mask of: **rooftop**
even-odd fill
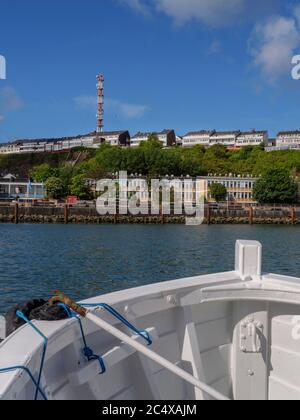
[[[161,135],[168,134],[174,131],[173,129],[165,129],[160,132],[139,132],[135,134],[132,138],[132,139],[142,137],[148,137],[154,135]]]
[[[283,135],[291,135],[295,134],[296,135],[300,135],[300,130],[296,130],[292,131],[282,131],[278,133],[278,136]]]
[[[266,130],[260,131],[252,130],[254,131],[244,132],[240,132],[240,135],[249,135],[258,134],[263,135],[268,133],[268,131]]]
[[[212,134],[212,137],[216,136],[227,135],[237,135],[241,134],[241,131],[239,130],[235,130],[237,131],[230,131],[216,132]]]
[[[5,147],[13,145],[17,145],[35,143],[35,144],[46,143],[56,143],[66,141],[70,141],[76,139],[82,139],[90,137],[97,136],[97,132],[92,132],[87,134],[67,137],[54,138],[50,138],[28,139],[19,139],[12,142],[6,143],[2,143],[1,142],[0,147]],[[119,131],[111,131],[100,133],[99,132],[100,137],[103,136],[116,135],[120,135],[124,133],[128,133],[128,130],[121,130]]]
[[[126,133],[130,134],[128,130],[121,130],[119,131],[111,131],[96,133],[97,132],[93,133],[92,134],[96,136],[99,135],[100,137],[103,136],[103,137],[105,136],[120,135]]]
[[[198,131],[195,131],[189,132],[183,137],[198,135],[209,135],[209,136],[215,133],[217,131],[213,130],[202,130]]]

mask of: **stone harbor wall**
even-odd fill
[[[85,207],[59,206],[24,206],[16,204],[0,205],[0,223],[34,223],[41,224],[45,223],[50,224],[147,224],[185,224],[185,216],[178,216],[174,215],[166,216],[162,215],[154,216],[134,216],[130,215],[126,216],[101,216],[97,213],[96,208],[89,206]],[[293,225],[300,224],[300,208],[292,207],[288,208],[254,207],[234,209],[219,209],[206,207],[204,224],[274,224]]]

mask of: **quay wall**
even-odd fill
[[[96,208],[90,206],[84,207],[60,206],[22,206],[14,203],[10,205],[0,205],[0,223],[21,223],[52,224],[158,224],[185,224],[185,216],[170,215],[170,216],[161,215],[155,216],[123,216],[119,215],[115,216],[101,216],[97,213]],[[272,224],[293,225],[300,224],[300,207],[277,208],[267,207],[255,207],[232,209],[206,207],[204,223],[209,224]]]

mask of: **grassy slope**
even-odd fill
[[[95,155],[95,151],[90,149],[88,150],[78,150],[75,149],[70,152],[56,153],[19,154],[11,155],[0,155],[0,174],[4,175],[8,173],[11,173],[20,177],[28,177],[31,169],[36,166],[46,163],[53,167],[58,167],[62,165],[67,162],[76,162],[78,158],[78,163],[82,163],[82,161],[89,159]]]

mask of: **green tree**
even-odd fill
[[[215,183],[210,186],[210,192],[211,196],[216,202],[220,202],[225,200],[227,195],[227,190],[225,186],[221,184],[217,183]]]
[[[63,185],[63,190],[61,195],[66,196],[70,194],[70,187],[72,180],[72,179],[77,173],[77,168],[73,165],[69,163],[66,163],[59,167],[59,174],[58,179],[59,177]]]
[[[204,160],[205,153],[205,149],[201,146],[194,146],[187,149],[182,150],[178,149],[181,154],[181,166],[180,170],[182,175],[187,176],[187,175],[194,176],[206,175]]]
[[[145,148],[149,147],[151,148],[155,147],[157,148],[161,148],[163,147],[163,143],[160,141],[159,140],[158,136],[154,134],[151,134],[148,138],[148,140],[140,143],[140,147]]]
[[[64,192],[64,185],[60,178],[54,177],[49,177],[45,184],[45,188],[47,193],[48,198],[55,199],[57,199],[62,197],[65,195]]]
[[[85,162],[80,165],[79,172],[80,174],[84,174],[87,179],[99,180],[105,177],[106,173],[104,169],[100,166],[96,159],[97,158],[91,158],[91,159]]]
[[[151,135],[147,142],[141,142],[139,148],[143,153],[145,165],[145,170],[148,175],[153,176],[161,175],[161,170],[163,173],[163,168],[159,165],[157,163],[161,157],[162,153],[164,153],[163,147],[162,143],[158,140],[157,136]]]
[[[261,204],[270,204],[275,203],[282,204],[293,203],[297,200],[298,190],[298,186],[290,175],[289,171],[285,169],[268,169],[265,173],[255,184],[253,193],[255,199]]]
[[[102,168],[107,173],[114,173],[120,171],[123,167],[124,151],[121,147],[117,147],[111,146],[107,144],[103,144],[99,149],[96,155],[95,159],[98,166]]]
[[[76,196],[82,200],[89,200],[91,197],[91,193],[84,175],[76,175],[72,180],[71,184],[70,189],[72,195]]]
[[[55,176],[57,176],[58,171],[47,163],[46,163],[33,167],[30,171],[30,177],[36,182],[46,182],[48,178]]]
[[[145,160],[143,150],[139,147],[135,148],[127,148],[123,150],[123,155],[124,159],[122,161],[123,169],[127,171],[129,175],[130,174],[134,174],[136,173],[146,175],[147,173],[145,164]]]

